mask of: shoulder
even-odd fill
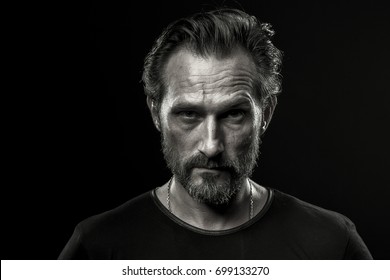
[[[309,203],[295,197],[276,190],[274,190],[274,197],[269,213],[274,223],[277,223],[281,231],[288,233],[288,238],[295,240],[302,240],[302,244],[310,244],[310,247],[314,248],[319,252],[323,252],[328,250],[337,251],[339,256],[342,256],[347,245],[351,237],[356,231],[353,222],[345,216],[339,213]],[[305,248],[308,251],[313,249]]]
[[[325,224],[328,226],[334,226],[343,229],[353,226],[353,222],[348,218],[344,215],[334,211],[323,208],[307,202],[288,194],[282,192],[277,190],[273,190],[274,194],[274,198],[272,203],[273,209],[281,215],[289,216],[289,217],[294,219],[296,223],[297,222],[302,221],[306,223],[311,222],[308,224]]]
[[[137,237],[133,240],[138,240],[142,235],[142,227],[147,216],[154,217],[157,210],[153,207],[154,203],[151,190],[134,198],[113,209],[90,217],[80,222],[76,227],[72,236],[59,257],[61,259],[109,259],[120,256],[114,255],[118,252],[120,252],[126,242],[133,241],[128,237],[131,235]],[[126,246],[130,248],[135,246]]]
[[[150,205],[154,204],[152,197],[152,191],[149,191],[129,200],[115,208],[93,216],[87,218],[80,222],[76,227],[80,234],[80,235],[101,234],[107,234],[107,231],[114,231],[121,227],[125,224],[131,223],[138,219],[140,219],[142,215],[144,215],[151,209]]]
[[[288,232],[288,235],[295,240],[304,240],[305,252],[311,252],[311,256],[316,256],[316,258],[327,258],[336,259],[340,258],[349,259],[371,259],[372,257],[368,249],[359,235],[353,222],[346,216],[337,212],[326,209],[301,200],[295,197],[273,189],[274,197],[270,210],[273,216],[281,225],[283,231]],[[324,252],[326,253],[318,256],[318,252]]]

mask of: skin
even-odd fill
[[[214,56],[201,57],[194,55],[186,49],[180,49],[168,60],[165,70],[167,85],[167,92],[163,99],[161,107],[159,112],[151,99],[147,100],[155,125],[163,134],[166,139],[177,151],[184,160],[197,153],[201,153],[211,159],[220,156],[233,159],[240,157],[248,148],[257,133],[263,132],[261,127],[265,120],[268,125],[273,110],[264,110],[259,106],[254,93],[255,65],[244,51],[237,49],[228,56],[221,59]],[[203,229],[214,230],[223,230],[238,226],[248,220],[249,190],[249,179],[243,180],[241,187],[233,201],[224,207],[218,207],[199,202],[192,198],[174,177],[171,188],[171,204],[174,215],[192,225]],[[191,181],[196,184],[202,185],[204,176],[212,174],[217,184],[228,182],[230,175],[228,171],[215,168],[196,168],[191,169]],[[253,193],[255,201],[255,214],[261,210],[265,203],[267,189],[254,183]],[[166,207],[167,184],[157,190],[157,196]]]

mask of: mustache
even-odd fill
[[[217,169],[229,171],[237,171],[238,166],[236,162],[222,158],[223,157],[213,158],[209,158],[206,156],[202,154],[196,154],[190,158],[185,161],[184,166],[187,170],[193,168],[200,168]]]

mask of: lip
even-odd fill
[[[205,172],[218,173],[225,171],[223,169],[219,168],[206,168],[200,167],[196,167],[193,169],[201,172]]]

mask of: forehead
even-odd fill
[[[202,56],[196,55],[185,49],[181,49],[170,57],[165,68],[165,80],[167,87],[166,95],[164,99],[173,99],[177,101],[184,100],[197,100],[226,99],[238,97],[242,95],[253,98],[255,97],[255,80],[256,70],[255,65],[248,54],[239,48],[226,57],[220,58],[214,55]]]

